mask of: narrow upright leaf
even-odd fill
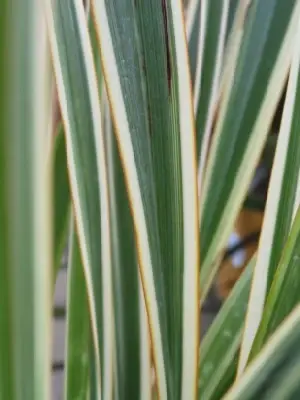
[[[204,16],[201,10],[201,0],[191,0],[188,5],[186,19],[186,31],[188,43],[189,53],[189,63],[190,67],[191,79],[193,90],[195,86],[195,80],[197,67],[197,63],[201,62],[201,58],[203,47],[203,43],[200,42],[200,38],[201,32],[204,28]],[[202,37],[203,40],[203,34]]]
[[[67,320],[66,337],[65,378],[65,400],[70,400],[74,399],[83,400],[87,400],[88,388],[89,364],[90,333],[89,313],[86,288],[83,269],[78,241],[75,230],[73,218],[71,220],[69,257],[68,262],[68,277],[67,300]]]
[[[140,299],[139,276],[135,249],[133,225],[125,184],[124,177],[113,131],[108,102],[104,95],[104,120],[103,124],[106,142],[107,161],[109,181],[109,196],[110,210],[113,277],[113,291],[115,326],[116,344],[116,379],[115,383],[116,397],[121,400],[139,398],[141,388],[141,375],[140,354],[150,349],[150,343],[143,343],[146,348],[141,348],[141,342]]]
[[[267,298],[263,313],[261,322],[250,353],[250,359],[256,356],[267,339],[276,329],[280,324],[300,302],[300,295],[299,291],[300,283],[300,275],[299,271],[300,261],[300,210],[298,212],[285,247],[283,253],[282,257],[278,266],[269,292]]]
[[[52,236],[51,225],[51,176],[47,157],[49,138],[48,124],[50,119],[50,67],[46,35],[46,26],[40,1],[32,0],[14,0],[10,6],[14,10],[12,20],[12,31],[10,39],[12,50],[12,84],[10,88],[12,105],[10,117],[12,118],[9,131],[8,163],[9,179],[9,200],[8,211],[10,228],[8,239],[10,254],[9,264],[10,272],[8,287],[11,291],[11,304],[10,311],[12,318],[11,336],[14,354],[14,369],[12,379],[14,379],[14,399],[27,400],[50,399],[51,357],[51,295],[52,251],[51,240]],[[1,275],[0,281],[4,281]]]
[[[251,363],[242,376],[229,391],[223,399],[226,400],[247,400],[258,399],[262,400],[277,399],[298,399],[300,391],[300,383],[299,378],[300,358],[299,344],[300,336],[300,306],[298,306],[275,333],[260,353],[260,355]]]
[[[240,1],[241,0],[230,0],[229,10],[227,27],[226,32],[226,38],[227,40],[230,35],[230,33],[232,29],[236,14]]]
[[[114,0],[94,0],[92,4],[99,37],[103,64],[103,72],[106,83],[129,196],[137,242],[139,263],[150,326],[159,398],[192,398],[196,396],[199,321],[198,298],[198,222],[194,125],[186,43],[184,29],[182,4],[176,0],[152,0],[148,1]]]
[[[202,236],[201,245],[202,253],[201,277],[202,299],[206,295],[218,267],[218,260],[227,240],[247,191],[266,139],[272,119],[289,71],[300,6],[299,1],[292,1],[285,3],[279,0],[252,0],[249,5],[248,1],[243,1],[237,17],[235,30],[238,42],[242,31],[242,41],[241,45],[234,44],[232,48],[237,49],[236,62],[227,73],[227,77],[215,129],[203,187],[203,204],[201,226]]]
[[[268,194],[265,216],[259,246],[257,262],[254,272],[253,283],[249,302],[243,341],[240,357],[239,372],[244,368],[261,319],[267,293],[273,280],[276,269],[278,265],[283,248],[290,230],[295,207],[297,188],[300,176],[300,150],[299,119],[298,110],[300,102],[300,24],[294,39],[294,53],[283,114],[277,145]]]
[[[204,27],[200,33],[200,42],[203,41],[203,48],[198,54],[198,58],[194,91],[194,107],[196,119],[197,143],[197,153],[199,165],[198,170],[198,182],[199,188],[202,182],[214,118],[219,98],[220,80],[223,63],[223,59],[226,37],[226,31],[230,2],[229,0],[225,0],[221,2],[207,1],[201,1],[201,16],[203,13]]]
[[[86,283],[91,322],[91,328],[95,349],[95,364],[97,396],[100,397],[100,384],[103,398],[110,398],[113,390],[113,355],[114,351],[112,297],[109,213],[107,177],[101,121],[100,105],[96,74],[93,62],[93,55],[84,8],[81,0],[70,0],[55,2],[51,0],[45,0],[52,55],[65,133],[67,158],[74,212]]]
[[[246,313],[252,275],[255,259],[253,259],[248,266],[234,287],[230,295],[218,313],[214,321],[205,336],[201,344],[200,349],[199,399],[205,398],[207,400],[215,400],[219,399],[233,382],[237,367],[238,351],[241,342],[243,325]]]
[[[9,263],[8,244],[9,211],[8,206],[9,201],[8,190],[8,183],[11,178],[8,173],[7,162],[8,162],[9,134],[8,134],[11,121],[8,117],[10,113],[7,100],[11,98],[7,95],[10,93],[10,83],[14,80],[10,73],[9,64],[6,60],[11,60],[11,54],[8,50],[12,48],[9,45],[9,37],[13,30],[9,10],[9,0],[4,0],[1,5],[0,20],[0,179],[1,183],[0,188],[0,355],[0,398],[7,398],[14,399],[14,385],[13,362],[11,299],[11,271]]]
[[[55,280],[57,272],[61,265],[63,252],[65,248],[67,240],[67,236],[69,225],[70,206],[71,202],[69,190],[69,183],[67,167],[66,150],[64,133],[61,125],[55,138],[55,142],[52,150],[53,152],[52,157],[54,158],[53,163],[53,180],[54,202],[54,232],[55,266],[54,279]]]

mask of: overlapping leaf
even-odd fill
[[[260,325],[251,350],[250,359],[251,359],[257,355],[263,345],[269,337],[300,301],[299,289],[300,285],[300,276],[299,272],[300,260],[300,212],[298,211],[297,216],[294,223],[280,262],[275,274],[270,290],[268,294],[265,307]]]
[[[89,369],[90,333],[89,313],[86,288],[83,269],[78,241],[74,227],[74,221],[72,217],[71,223],[70,236],[70,244],[68,264],[67,313],[66,345],[65,368],[65,385],[64,389],[65,393],[64,400],[79,399],[86,399],[89,391]]]
[[[194,90],[196,72],[197,66],[197,62],[199,62],[200,57],[199,52],[199,48],[201,48],[201,44],[199,47],[200,34],[201,14],[200,15],[201,10],[200,6],[202,2],[199,0],[191,0],[188,5],[186,15],[186,32],[188,41],[189,49],[189,59],[191,78],[193,88]]]
[[[53,203],[55,216],[54,219],[54,235],[55,263],[54,281],[56,277],[56,273],[60,267],[62,259],[63,252],[65,248],[67,240],[67,236],[69,225],[70,204],[71,202],[69,190],[69,185],[66,155],[65,140],[62,127],[61,126],[55,138],[55,144],[53,150],[54,164],[53,171],[54,205]]]
[[[135,227],[140,268],[150,325],[157,381],[160,397],[185,398],[193,397],[196,390],[198,339],[198,229],[195,151],[193,129],[192,106],[184,28],[182,18],[183,12],[181,2],[152,0],[146,2],[142,1],[116,0],[112,1],[94,0],[92,4],[100,41],[104,72],[124,170]]]
[[[213,323],[209,329],[201,344],[200,349],[199,399],[219,399],[230,386],[233,382],[236,371],[238,351],[240,345],[244,320],[246,313],[252,275],[255,259],[253,259],[246,269],[233,289],[230,295],[222,307]]]
[[[8,326],[13,352],[8,360],[8,369],[13,364],[13,369],[7,370],[11,375],[6,384],[13,382],[13,391],[8,398],[17,399],[50,399],[51,355],[51,279],[52,268],[50,188],[51,184],[48,160],[45,156],[48,152],[48,125],[50,120],[49,59],[47,49],[46,30],[40,2],[31,0],[19,1],[15,0],[10,4],[10,8],[4,16],[10,24],[11,31],[5,33],[4,38],[10,38],[11,56],[7,65],[10,69],[6,75],[11,78],[9,102],[9,124],[1,134],[7,136],[7,156],[5,188],[8,203],[6,211],[10,229],[6,239],[9,252],[8,265],[0,267],[8,268],[8,276],[1,276],[0,281],[8,287],[4,291],[9,290],[8,314]],[[9,341],[5,352],[11,350]],[[15,12],[11,16],[11,6]],[[8,390],[4,382],[4,391]]]
[[[221,2],[201,1],[201,12],[205,16],[201,19],[205,27],[201,29],[200,38],[203,47],[199,46],[197,54],[198,59],[196,73],[194,92],[194,106],[196,119],[197,139],[197,156],[200,161],[199,172],[200,176],[198,178],[200,184],[202,180],[203,170],[207,155],[210,133],[212,129],[213,121],[219,94],[220,78],[223,65],[223,56],[225,44],[227,23],[229,11],[230,0]]]
[[[66,147],[71,190],[75,217],[86,283],[95,355],[95,385],[97,393],[100,397],[100,372],[102,379],[101,391],[104,397],[111,396],[113,388],[113,356],[114,352],[112,298],[110,240],[108,195],[106,165],[104,153],[104,141],[102,133],[99,94],[97,88],[96,72],[94,67],[92,49],[88,34],[88,28],[84,9],[81,1],[67,1],[54,3],[50,0],[45,0],[46,10],[53,60],[66,140]]]
[[[300,28],[295,38],[295,48],[282,119],[268,194],[264,222],[259,247],[257,263],[255,268],[253,284],[249,304],[239,368],[240,372],[244,367],[261,319],[267,294],[273,281],[274,275],[290,230],[295,211],[300,203],[297,197],[297,189],[300,177],[300,145],[298,109],[300,98],[300,53],[298,49],[298,45],[300,38]],[[282,271],[284,275],[288,271]]]
[[[264,145],[272,119],[284,85],[290,65],[294,36],[296,31],[299,12],[299,5],[298,1],[292,1],[287,4],[277,0],[268,1],[254,0],[250,2],[241,2],[233,29],[237,38],[231,38],[233,44],[226,58],[230,66],[224,73],[226,78],[222,88],[223,92],[204,182],[203,193],[203,205],[201,226],[202,234],[201,246],[202,254],[201,278],[202,298],[206,293],[211,283],[218,266],[218,259],[229,235],[249,185]],[[241,39],[241,45],[235,44]],[[238,52],[233,56],[237,48]]]
[[[298,399],[300,392],[299,372],[300,362],[300,354],[298,345],[300,336],[300,309],[299,305],[294,312],[289,316],[263,349],[260,354],[254,362],[250,364],[243,375],[226,395],[223,400],[250,400],[257,398],[264,400],[276,398],[281,399]]]
[[[107,98],[104,94],[104,119],[103,123],[105,135],[107,160],[109,179],[109,194],[110,210],[113,277],[113,287],[116,346],[116,359],[115,390],[119,399],[139,398],[141,391],[142,368],[140,354],[149,353],[151,343],[143,343],[144,348],[142,348],[140,312],[141,306],[138,271],[134,239],[133,224],[120,161],[112,126]]]

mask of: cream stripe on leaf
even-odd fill
[[[228,389],[233,383],[237,368],[238,353],[242,337],[244,320],[246,313],[255,258],[253,258],[248,265],[229,295],[204,337],[200,346],[199,399],[205,398],[207,400],[221,398]]]
[[[203,46],[199,42],[200,31],[202,31],[203,40],[204,39],[206,28],[204,25],[205,21],[203,13],[201,9],[209,7],[216,7],[221,9],[224,2],[207,2],[207,0],[199,1],[201,0],[193,0],[189,2],[186,15],[186,29],[189,48],[189,54],[191,75],[191,79],[194,88],[195,82],[196,70],[199,58],[201,59],[202,50],[199,52]],[[225,32],[224,36],[226,47],[227,49],[228,41],[230,37],[237,9],[240,4],[239,0],[228,0],[228,18],[226,18],[227,22],[225,25]],[[218,32],[220,29],[220,25],[214,26],[215,20],[219,21],[219,11],[208,22],[211,27],[210,31],[214,32],[215,28]],[[224,5],[227,9],[227,0],[226,0]],[[213,54],[215,49],[212,45]],[[220,49],[224,46],[222,44]]]
[[[300,212],[298,211],[285,247],[284,249],[268,294],[263,312],[262,319],[260,324],[251,349],[249,360],[254,358],[268,339],[289,314],[296,305],[300,303],[300,295],[299,291],[300,281],[299,267],[300,253]]]
[[[87,398],[89,391],[88,385],[89,381],[90,339],[91,335],[90,328],[89,313],[86,288],[78,238],[75,229],[74,217],[71,214],[69,226],[70,239],[69,244],[67,284],[67,305],[66,309],[67,313],[66,322],[66,343],[64,377],[65,377],[64,386],[64,399],[68,400],[80,398]]]
[[[34,274],[34,320],[35,324],[34,335],[34,376],[35,380],[34,393],[34,398],[50,399],[51,371],[51,334],[52,286],[51,282],[52,272],[52,228],[51,175],[50,166],[45,155],[49,142],[49,122],[51,118],[49,112],[51,99],[50,82],[51,70],[45,18],[41,4],[37,2],[32,5],[37,9],[34,22],[33,39],[36,47],[33,55],[34,65],[32,75],[35,79],[35,86],[33,90],[35,97],[34,132],[32,154],[33,158],[32,169],[34,184],[32,188],[34,196],[33,201],[34,214],[33,229],[34,235],[33,240],[34,250],[33,254]],[[24,135],[22,128],[20,133]]]
[[[255,360],[249,366],[237,383],[233,386],[223,398],[225,400],[251,400],[255,398],[263,400],[276,399],[288,399],[297,398],[300,390],[299,379],[300,355],[299,349],[300,327],[300,306],[298,305],[271,338]]]
[[[194,90],[194,106],[196,118],[197,142],[197,153],[199,165],[198,168],[198,183],[201,196],[201,186],[206,162],[213,122],[219,99],[220,79],[223,66],[223,58],[226,36],[226,31],[230,2],[229,0],[221,2],[207,2],[207,20],[205,30],[205,36],[203,45],[202,54],[199,52],[198,56],[202,58],[202,68],[200,68],[200,59],[197,65],[196,82]],[[202,8],[206,4],[202,0],[201,4]]]
[[[157,218],[148,218],[149,222],[146,219],[147,215],[144,209],[143,201],[150,203],[148,207],[153,214],[155,208],[153,194],[153,180],[152,165],[149,147],[149,135],[144,111],[146,107],[141,82],[141,75],[139,57],[134,43],[135,39],[132,10],[127,1],[120,2],[112,1],[107,4],[104,0],[92,1],[93,12],[100,40],[104,76],[106,80],[109,98],[112,108],[112,112],[127,185],[129,190],[129,200],[134,219],[138,254],[145,293],[147,310],[150,317],[150,324],[156,368],[157,383],[161,398],[165,399],[167,395],[167,385],[165,372],[163,348],[167,351],[167,346],[162,346],[162,337],[159,313],[163,313],[162,325],[166,318],[166,307],[164,295],[157,301],[157,295],[154,280],[152,264],[161,267],[160,255],[157,249]],[[138,173],[145,179],[144,187],[148,189],[149,195],[144,199],[141,192]],[[133,146],[132,133],[136,133],[135,137],[141,149],[147,144],[143,154],[139,154]],[[142,106],[144,113],[137,113],[136,118],[134,116],[138,106]],[[148,232],[146,222],[152,223],[154,228]],[[120,14],[126,25],[116,25],[120,20]],[[150,244],[157,250],[151,254]],[[140,163],[143,168],[137,169],[135,163]],[[166,342],[166,328],[164,328],[164,341]],[[138,141],[140,135],[145,135],[142,140]],[[126,36],[122,30],[127,28]]]
[[[287,77],[291,59],[294,35],[297,28],[297,17],[299,13],[299,2],[295,1],[284,4],[278,0],[267,2],[260,0],[252,0],[247,11],[245,26],[243,32],[243,41],[240,47],[232,84],[225,103],[221,106],[205,174],[201,226],[201,256],[202,260],[201,269],[201,276],[202,300],[207,293],[217,269],[219,257],[225,245],[245,196],[265,142],[274,113]],[[253,50],[257,56],[253,58]]]
[[[199,268],[199,232],[197,182],[197,176],[196,145],[193,112],[192,96],[190,82],[187,47],[184,29],[182,3],[175,0],[172,0],[170,8],[171,20],[171,26],[173,23],[174,35],[174,49],[176,57],[174,62],[177,66],[178,91],[177,96],[178,109],[180,124],[179,128],[180,132],[183,204],[183,250],[184,254],[183,265],[183,315],[182,322],[183,326],[182,353],[182,366],[181,399],[195,398],[197,391],[198,352],[199,318],[199,306],[198,302],[199,290],[198,284],[199,280],[198,270]]]
[[[192,35],[192,32],[194,29],[195,24],[198,17],[197,13],[199,12],[199,8],[200,6],[201,0],[190,0],[187,7],[185,21],[186,19],[186,34],[189,41]]]
[[[153,382],[152,383],[153,371],[153,367],[151,361],[151,346],[147,313],[145,302],[144,294],[142,288],[141,280],[139,280],[140,296],[140,303],[139,301],[140,309],[140,367],[141,371],[140,392],[140,398],[143,398],[145,400],[151,400],[152,396]]]
[[[114,322],[115,330],[116,348],[115,387],[117,399],[138,399],[141,392],[142,379],[145,383],[150,381],[150,371],[142,370],[140,356],[149,357],[150,343],[142,342],[142,327],[147,331],[147,320],[145,327],[145,317],[140,321],[140,313],[142,306],[142,298],[140,298],[140,285],[134,240],[133,222],[131,217],[122,168],[114,135],[108,101],[105,93],[103,93],[103,108],[104,120],[103,125],[105,136],[108,174],[109,178],[109,198],[110,208],[113,284]],[[142,372],[149,375],[143,376]],[[148,362],[145,358],[144,363]]]
[[[251,0],[241,0],[236,9],[230,32],[227,39],[226,50],[224,56],[224,64],[222,72],[218,97],[218,107],[216,116],[215,127],[213,130],[213,139],[209,151],[209,159],[204,161],[207,164],[205,174],[205,179],[201,187],[201,191],[202,201],[204,201],[208,188],[208,184],[211,178],[212,168],[215,161],[221,133],[225,117],[226,117],[228,102],[230,97],[235,75],[235,71],[237,66],[239,53],[246,25],[247,13]]]
[[[189,51],[189,59],[191,78],[192,86],[195,90],[195,85],[196,73],[197,69],[201,70],[198,65],[200,58],[200,63],[202,62],[203,42],[204,35],[205,31],[205,20],[206,16],[203,13],[203,3],[207,4],[207,0],[202,1],[197,0],[191,1],[189,11],[187,15],[186,27],[188,43]],[[195,9],[191,8],[195,7]]]
[[[265,216],[259,247],[257,263],[255,269],[245,328],[243,343],[240,356],[239,373],[244,369],[262,315],[267,293],[270,287],[290,230],[295,207],[298,207],[297,193],[300,165],[300,145],[298,107],[300,99],[300,52],[298,48],[300,41],[300,26],[294,40],[295,48],[282,119],[275,156],[268,194]]]
[[[197,305],[198,234],[197,223],[196,163],[194,153],[194,134],[192,104],[182,10],[180,2],[151,0],[146,2],[126,0],[93,0],[93,9],[100,40],[104,74],[112,109],[112,113],[134,220],[139,262],[150,326],[158,390],[161,398],[178,398],[186,393],[196,393],[198,316]]]
[[[208,26],[210,22],[209,19],[209,2],[206,0],[202,1],[201,0],[199,14],[200,12],[200,19],[198,23],[200,24],[199,28],[198,39],[198,45],[196,49],[196,63],[195,76],[193,81],[194,85],[193,87],[194,91],[193,102],[194,100],[194,109],[195,117],[197,111],[201,89],[203,71],[204,65],[203,67],[204,59],[205,43],[207,36],[210,30]]]
[[[67,157],[73,205],[87,288],[88,303],[90,309],[91,327],[95,350],[97,396],[100,397],[100,387],[104,399],[111,398],[113,383],[113,327],[110,240],[107,177],[101,121],[99,96],[91,46],[89,38],[85,12],[81,0],[58,2],[54,5],[51,0],[45,0],[52,54],[61,110],[65,129]]]
[[[226,41],[227,41],[230,35],[234,22],[236,13],[238,9],[239,3],[240,5],[240,0],[229,0],[230,5],[229,6],[228,20],[226,32]]]

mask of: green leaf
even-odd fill
[[[289,315],[296,305],[300,303],[300,295],[299,291],[300,281],[299,267],[300,263],[300,210],[298,212],[286,245],[280,262],[278,266],[267,298],[261,322],[256,335],[250,354],[250,360],[258,354],[261,348],[268,338],[285,318]]]
[[[204,338],[200,347],[200,366],[199,389],[199,399],[214,400],[221,398],[225,391],[229,388],[233,381],[237,366],[237,356],[242,336],[242,332],[246,313],[252,275],[255,259],[253,259],[241,276],[224,304],[219,312]]]
[[[218,260],[230,233],[249,186],[265,142],[289,69],[300,6],[298,2],[291,1],[287,4],[277,0],[253,0],[247,8],[242,2],[237,13],[231,50],[227,53],[225,70],[222,83],[222,96],[206,172],[203,189],[203,203],[201,227],[202,234],[201,247],[202,253],[201,276],[202,300],[207,293],[218,267]],[[239,46],[239,39],[243,40]]]
[[[54,275],[54,281],[55,281],[57,272],[61,265],[63,252],[66,246],[69,223],[70,205],[71,201],[70,197],[66,155],[66,151],[64,134],[62,126],[60,127],[55,138],[55,143],[53,151],[54,155],[53,179],[54,193],[54,239],[55,259],[54,266],[55,270]]]
[[[69,253],[68,268],[67,308],[66,348],[65,365],[65,393],[64,398],[67,400],[75,399],[82,400],[86,400],[88,392],[90,331],[89,314],[86,288],[83,269],[78,241],[74,228],[74,223],[72,218],[71,225],[71,236]]]
[[[239,373],[244,367],[261,319],[267,294],[269,290],[285,244],[289,233],[294,215],[299,204],[297,197],[297,188],[300,177],[300,146],[299,125],[298,108],[300,100],[300,53],[298,49],[300,38],[300,26],[293,40],[297,43],[295,47],[282,119],[273,166],[269,187],[263,226],[259,246],[257,262],[254,274],[246,321],[246,327],[240,356]]]
[[[203,44],[200,51],[198,51],[198,58],[194,91],[194,106],[196,118],[197,142],[197,155],[200,160],[200,164],[198,174],[198,181],[202,181],[203,170],[208,151],[209,139],[217,106],[220,82],[220,78],[223,65],[223,54],[225,45],[226,31],[230,2],[229,0],[221,1],[205,1],[201,1],[201,13],[205,15],[202,20],[204,27],[201,31],[199,39]]]
[[[101,63],[101,57],[97,38],[97,34],[94,21],[90,16],[89,21],[89,33],[93,51],[94,61],[97,77],[97,81],[100,94],[103,88],[102,70]]]
[[[141,378],[140,353],[146,350],[141,347],[140,328],[140,307],[139,278],[134,239],[133,223],[130,211],[123,173],[114,137],[107,99],[104,103],[104,128],[106,143],[106,149],[109,181],[111,235],[113,275],[116,352],[116,372],[115,387],[117,399],[134,399],[139,398],[141,387]],[[148,349],[151,343],[147,343]]]
[[[100,43],[104,73],[123,165],[136,234],[139,262],[151,332],[151,336],[159,396],[163,398],[194,398],[197,389],[198,325],[198,222],[194,126],[188,62],[184,28],[182,4],[176,0],[165,1],[157,0],[144,1],[118,0],[94,0],[92,4]]]
[[[8,82],[11,83],[12,77],[10,74],[7,61],[11,55],[7,50],[11,48],[8,43],[9,32],[8,28],[11,22],[9,10],[9,0],[4,0],[1,5],[0,20],[0,179],[1,183],[0,190],[0,355],[0,398],[14,399],[14,377],[13,373],[12,332],[11,295],[11,271],[8,259],[8,240],[9,212],[8,208],[9,200],[7,193],[8,182],[10,178],[7,166],[8,159],[7,155],[9,147],[8,131],[9,123],[7,116],[9,115],[7,102],[10,91]]]
[[[51,0],[46,0],[46,11],[57,86],[65,133],[67,157],[73,206],[86,283],[91,322],[91,328],[94,345],[97,396],[100,397],[100,386],[103,397],[111,396],[113,388],[113,358],[114,350],[112,296],[108,192],[106,164],[104,150],[104,139],[102,133],[100,105],[96,74],[93,62],[93,55],[84,8],[81,2],[69,0],[53,4]]]
[[[8,37],[11,54],[8,65],[11,70],[9,122],[5,135],[9,136],[7,165],[7,184],[9,231],[7,242],[10,252],[8,260],[9,275],[7,284],[10,291],[10,311],[11,325],[7,327],[10,331],[13,348],[13,366],[12,377],[14,388],[13,399],[22,400],[50,399],[51,361],[52,259],[51,236],[51,177],[49,165],[49,134],[48,129],[50,118],[50,61],[48,55],[46,28],[40,2],[32,0],[15,0],[9,5],[14,10],[9,21],[11,25],[11,33]],[[1,275],[0,281],[4,282],[5,276]]]
[[[228,20],[226,32],[226,39],[228,39],[230,35],[230,33],[233,27],[236,14],[240,1],[238,0],[230,0],[229,11],[228,16]]]
[[[191,77],[191,81],[194,89],[197,64],[197,62],[199,59],[199,40],[200,32],[201,14],[200,16],[201,8],[200,10],[201,0],[191,0],[188,5],[186,15],[186,31],[188,43],[189,51],[189,61]]]
[[[300,309],[299,305],[274,334],[255,360],[247,368],[245,372],[223,399],[226,400],[251,400],[256,398],[261,400],[276,399],[295,399],[299,398],[300,390],[299,372],[300,364],[300,352],[299,348],[300,332]]]

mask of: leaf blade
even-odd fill
[[[262,319],[252,346],[249,360],[253,359],[259,352],[261,348],[266,341],[300,301],[300,300],[297,288],[299,281],[298,265],[300,237],[300,213],[298,212],[285,247],[279,264],[276,270],[272,284],[268,293]],[[288,293],[288,297],[285,295]]]
[[[78,399],[87,399],[88,390],[90,335],[89,312],[88,307],[87,296],[81,259],[80,250],[74,227],[74,222],[72,218],[70,233],[70,244],[68,266],[67,309],[66,347],[65,364],[65,375],[64,396],[65,400]]]
[[[112,274],[113,286],[114,318],[116,341],[116,355],[115,390],[119,399],[138,398],[142,389],[142,379],[149,379],[142,374],[141,356],[147,353],[147,345],[150,350],[150,343],[142,343],[142,322],[140,314],[141,303],[140,284],[135,247],[133,225],[125,185],[123,173],[115,139],[113,133],[111,117],[107,98],[105,93],[103,96],[104,114],[103,128],[105,134],[109,187],[110,214],[111,228],[112,263],[113,269]]]
[[[251,399],[255,397],[262,399],[267,399],[279,393],[285,398],[290,398],[290,396],[299,392],[299,379],[296,378],[299,370],[300,357],[297,344],[299,340],[300,307],[298,306],[271,338],[255,361],[251,363],[241,378],[228,392],[225,396],[223,400]]]
[[[288,85],[288,91],[285,104],[274,161],[267,201],[265,218],[262,230],[258,253],[258,260],[255,269],[245,328],[245,333],[241,350],[239,365],[239,374],[245,366],[254,338],[262,316],[265,300],[276,270],[288,233],[290,229],[295,208],[296,192],[299,179],[300,158],[299,143],[297,110],[297,105],[299,101],[299,81],[300,53],[295,52],[292,64],[292,69]],[[299,41],[299,27],[296,39]]]
[[[53,175],[54,199],[53,201],[55,210],[54,213],[54,239],[55,257],[54,270],[55,268],[54,277],[55,282],[56,275],[61,265],[62,256],[66,245],[67,239],[68,225],[71,203],[67,165],[65,143],[64,134],[61,127],[55,138],[55,143],[52,150],[54,154],[50,156],[54,157]]]
[[[273,115],[287,76],[293,47],[293,39],[297,23],[297,16],[299,12],[298,3],[290,4],[291,9],[285,9],[285,20],[283,16],[280,2],[273,2],[253,1],[250,6],[244,33],[244,39],[239,51],[239,56],[232,88],[230,90],[230,95],[223,98],[224,103],[220,107],[220,112],[208,162],[206,176],[204,183],[203,211],[201,224],[202,228],[202,248],[203,262],[201,271],[202,291],[203,297],[207,292],[218,266],[218,258],[226,242],[249,185],[265,141]],[[260,35],[257,28],[260,18],[264,18],[268,13],[268,24],[264,24],[264,37],[265,41],[261,41],[262,48],[272,41],[271,53],[274,60],[274,67],[272,71],[268,66],[269,59],[266,51],[259,63],[259,57],[255,58],[254,63],[258,63],[252,71],[253,87],[249,78],[247,70],[251,56],[250,48],[257,45],[256,35]],[[238,94],[240,89],[243,93],[247,86],[249,90],[249,100],[242,93]],[[244,126],[241,132],[234,136],[232,122],[237,130]],[[238,103],[245,108],[240,115],[238,111]],[[228,170],[224,163],[226,157],[228,162]],[[240,103],[241,95],[246,103]],[[264,88],[260,83],[261,78],[264,83]],[[273,31],[278,37],[274,39]],[[228,142],[230,147],[228,152]]]
[[[199,391],[199,398],[212,399],[220,398],[233,381],[237,366],[237,358],[239,346],[242,338],[242,332],[249,294],[253,268],[255,260],[252,260],[234,287],[230,295],[221,308],[203,340],[200,347],[200,368]],[[220,362],[220,354],[222,354],[222,359]]]
[[[11,299],[10,301],[11,288],[9,284],[11,277],[8,259],[9,255],[7,239],[8,233],[9,219],[8,217],[9,213],[8,209],[9,199],[7,193],[9,178],[7,171],[7,156],[9,144],[3,132],[6,132],[10,122],[7,117],[7,101],[6,94],[9,93],[9,85],[6,83],[11,81],[12,77],[8,72],[9,70],[6,60],[12,55],[6,50],[10,48],[7,44],[8,28],[10,24],[8,9],[8,1],[4,1],[0,16],[0,127],[1,131],[0,138],[0,179],[2,183],[0,190],[0,287],[0,351],[1,355],[0,360],[0,398],[14,398],[14,387],[11,332],[12,332]]]
[[[103,396],[111,396],[113,385],[113,360],[112,356],[114,345],[112,331],[113,327],[111,269],[107,176],[101,120],[100,105],[96,74],[94,66],[92,49],[88,34],[88,28],[84,9],[81,1],[67,1],[62,3],[58,2],[55,7],[52,2],[47,0],[45,4],[52,53],[60,103],[65,131],[68,166],[70,177],[70,184],[76,223],[86,281],[91,320],[91,327],[95,352],[95,368],[97,397],[102,392]],[[99,239],[101,244],[99,248]]]
[[[11,331],[14,355],[13,361],[14,399],[27,399],[50,398],[51,356],[51,284],[52,262],[51,189],[51,184],[49,166],[43,154],[47,154],[50,94],[49,83],[51,77],[47,49],[46,28],[40,3],[33,1],[18,1],[13,3],[15,12],[11,21],[14,31],[12,37],[12,83],[11,87],[10,120],[11,136],[8,149],[9,159],[7,166],[10,174],[7,190],[9,202],[9,218],[10,228],[7,239],[9,244],[10,291],[12,324]]]
[[[187,378],[194,379],[196,373],[197,344],[197,285],[198,231],[194,222],[198,220],[195,183],[187,187],[185,174],[188,174],[188,182],[194,182],[195,160],[193,146],[193,125],[189,78],[181,5],[177,2],[166,1],[136,2],[133,8],[130,1],[93,1],[94,14],[100,40],[104,73],[116,129],[116,133],[124,168],[131,207],[134,219],[140,267],[150,324],[159,391],[162,398],[180,393],[181,384],[187,380],[182,377],[181,368],[182,340],[190,335],[187,349],[193,347],[188,362],[193,363],[193,374]],[[157,61],[153,69],[153,54],[148,50],[155,37]],[[186,325],[183,321],[184,314],[196,328],[181,334]],[[168,266],[174,264],[174,285],[167,285],[167,278],[171,272]],[[177,290],[179,307],[174,310],[170,293]],[[181,273],[184,264],[186,287],[178,277]],[[178,328],[172,330],[170,322],[174,317]],[[179,62],[176,58],[178,51],[186,62]],[[194,240],[187,243],[187,231],[191,233]],[[186,104],[181,101],[183,96],[177,94],[183,90],[185,94]],[[188,284],[193,295],[188,298],[186,294]],[[164,133],[169,139],[164,142],[159,132]],[[196,390],[196,383],[188,386],[190,390]],[[166,175],[162,174],[159,166],[165,167]],[[192,313],[187,312],[187,300]],[[187,263],[189,254],[194,259]],[[182,116],[184,108],[188,118]],[[168,214],[170,223],[165,223]],[[183,136],[183,129],[189,133]],[[186,217],[191,213],[195,214],[190,218]],[[178,331],[180,339],[175,339]]]

